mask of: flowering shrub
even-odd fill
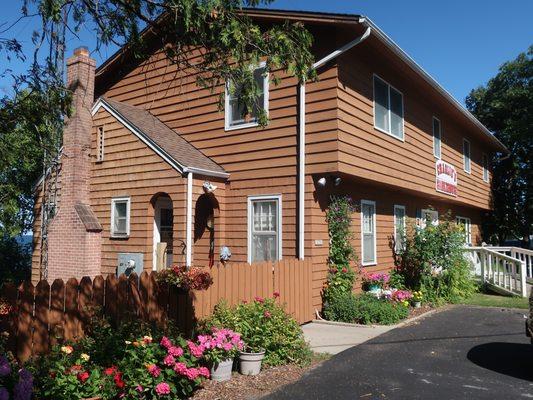
[[[408,290],[393,290],[390,296],[390,300],[392,301],[400,304],[407,307],[409,306],[409,300],[413,297],[412,293]]]
[[[198,337],[199,345],[205,349],[204,356],[207,361],[212,364],[217,364],[227,359],[234,358],[238,351],[243,349],[244,344],[241,338],[240,334],[236,333],[229,329],[219,329],[213,326],[211,335],[199,335]]]
[[[202,268],[196,267],[187,268],[186,266],[174,266],[171,268],[165,269],[158,274],[158,280],[187,290],[206,290],[213,284],[213,280],[209,272]]]
[[[423,229],[413,226],[409,227],[404,243],[404,251],[400,254],[394,254],[396,273],[401,275],[405,287],[411,290],[421,291],[425,300],[431,303],[456,302],[463,298],[469,297],[475,290],[475,286],[471,276],[468,262],[464,256],[464,235],[462,227],[455,224],[449,215],[436,226],[430,223]]]
[[[203,345],[188,341],[180,337],[173,340],[164,335],[158,343],[149,336],[144,337],[134,341],[125,343],[126,350],[124,359],[119,362],[120,369],[123,373],[122,377],[125,383],[124,393],[126,398],[141,398],[147,400],[163,398],[173,399],[189,397],[205,378],[209,378],[209,370],[205,367],[199,366],[199,359],[203,356],[205,349]]]
[[[329,242],[329,255],[328,260],[329,268],[326,282],[323,289],[323,302],[326,308],[328,303],[332,298],[344,293],[351,292],[355,279],[355,274],[350,263],[356,260],[354,248],[351,244],[353,237],[350,227],[351,223],[351,215],[355,211],[350,197],[344,196],[332,196],[330,200],[330,204],[326,212],[326,220],[328,224]]]
[[[363,286],[369,287],[376,286],[380,288],[384,288],[388,285],[390,277],[388,273],[368,273],[364,270],[362,273],[362,278]]]
[[[265,358],[263,362],[267,365],[280,365],[290,363],[304,363],[309,361],[310,351],[304,340],[302,331],[298,323],[286,313],[284,308],[276,300],[279,294],[275,293],[273,298],[264,298],[256,297],[253,302],[239,304],[230,308],[224,301],[217,304],[211,317],[201,323],[201,329],[205,332],[210,332],[213,327],[228,328],[241,334],[245,351],[254,352],[265,350]]]
[[[0,355],[0,400],[8,400],[12,398],[18,400],[29,400],[32,398],[33,388],[33,375],[26,369],[20,367],[10,354],[5,355]]]

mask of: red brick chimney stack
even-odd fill
[[[67,87],[72,93],[72,101],[73,113],[66,123],[63,134],[63,147],[61,159],[60,188],[58,211],[49,228],[48,253],[48,279],[90,276],[94,276],[100,273],[101,257],[101,227],[90,206],[90,190],[89,181],[91,169],[91,160],[90,156],[91,144],[92,120],[91,110],[94,99],[94,88],[95,60],[89,57],[88,48],[80,47],[75,50],[73,56],[67,60]]]

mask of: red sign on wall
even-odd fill
[[[454,196],[457,196],[457,173],[454,166],[441,160],[436,160],[436,190],[439,192]]]

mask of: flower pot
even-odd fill
[[[212,364],[210,371],[211,379],[218,382],[227,381],[231,379],[231,376],[233,364],[233,358],[228,358],[230,359],[223,360],[218,363]]]
[[[381,289],[380,285],[375,284],[373,285],[369,285],[368,287],[368,291],[371,292],[377,292]]]
[[[264,349],[263,351],[256,353],[239,352],[239,361],[240,373],[244,375],[258,375],[261,369],[262,361],[265,355]]]
[[[414,308],[420,308],[421,306],[421,301],[414,301],[413,304]]]

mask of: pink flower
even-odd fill
[[[196,368],[190,368],[186,370],[185,374],[187,378],[191,380],[195,380],[200,374],[198,369]]]
[[[233,344],[229,342],[227,342],[222,344],[222,348],[226,351],[229,351],[233,349]]]
[[[197,345],[191,341],[187,341],[187,344],[191,353],[194,357],[198,358],[202,357],[205,347],[202,345]]]
[[[274,299],[275,298],[279,298],[280,297],[280,293],[277,291],[276,290],[273,294]]]
[[[271,317],[271,313],[267,310],[264,311],[264,316],[265,318],[269,318]]]
[[[170,394],[170,388],[169,384],[165,382],[160,382],[162,383],[157,384],[155,390],[158,395],[165,395]]]
[[[182,375],[184,375],[187,369],[186,364],[185,364],[181,362],[177,362],[174,366],[174,371],[179,374]]]
[[[261,297],[257,296],[253,299],[257,302],[262,303],[264,302],[264,299]]]
[[[176,357],[180,357],[182,356],[184,352],[182,348],[180,347],[174,346],[170,346],[172,347],[168,348],[168,354],[173,356]]]
[[[170,355],[170,354],[163,358],[163,364],[167,366],[174,366],[175,362],[174,356]]]
[[[142,386],[141,385],[137,385],[136,389],[138,392],[142,392],[144,390]]]
[[[160,375],[161,371],[161,369],[156,365],[154,364],[150,364],[152,365],[148,365],[147,368],[148,372],[154,377],[158,377]]]
[[[205,378],[209,378],[210,376],[210,372],[208,368],[204,367],[199,367],[198,369],[199,375],[205,377]]]
[[[168,349],[172,346],[172,341],[171,343],[170,339],[165,336],[163,336],[160,342],[160,345]]]

